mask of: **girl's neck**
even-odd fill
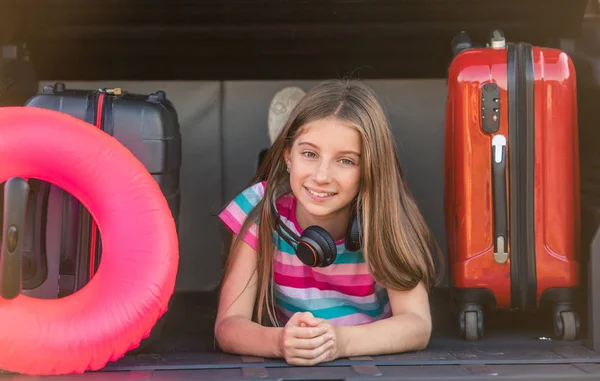
[[[329,215],[325,217],[316,217],[309,214],[295,198],[294,200],[294,216],[300,229],[304,230],[311,225],[318,225],[327,231],[335,241],[338,241],[345,238],[348,229],[350,218],[350,206],[338,211],[334,214]]]

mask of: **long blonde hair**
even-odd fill
[[[267,154],[263,163],[249,185],[266,180],[266,187],[264,196],[247,217],[233,245],[235,247],[253,222],[258,221],[257,299],[252,320],[264,325],[278,325],[275,313],[272,281],[275,248],[272,238],[276,221],[270,205],[275,193],[283,187],[289,187],[289,177],[284,159],[284,151],[291,146],[305,124],[332,116],[357,127],[362,139],[360,188],[356,200],[358,209],[361,213],[362,237],[362,251],[373,279],[384,287],[396,290],[407,290],[415,287],[422,281],[429,290],[437,284],[435,267],[432,255],[434,250],[441,259],[441,252],[431,232],[427,226],[407,186],[397,153],[397,148],[386,117],[373,91],[362,83],[346,80],[336,80],[322,83],[309,91],[292,112],[287,123]],[[223,277],[223,282],[229,274],[230,264],[228,260]]]

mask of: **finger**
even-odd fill
[[[317,328],[324,327],[327,332],[330,328],[334,328],[333,327],[329,322],[324,319],[322,319],[322,321],[316,326]]]
[[[292,337],[302,339],[311,339],[322,335],[327,331],[327,326],[318,326],[316,327],[290,327],[289,332]]]
[[[315,317],[309,312],[297,312],[292,315],[288,321],[288,324],[294,325],[296,326],[300,325],[300,322],[307,320]]]
[[[319,318],[315,318],[317,319],[313,320],[307,324],[305,321],[301,321],[299,325],[301,327],[306,327],[313,326],[313,327],[317,326],[325,321],[325,319]]]
[[[321,346],[327,343],[328,341],[333,339],[333,335],[321,335],[316,337],[307,339],[295,338],[291,339],[287,348],[298,349],[303,349],[312,350]]]
[[[331,350],[334,346],[334,342],[331,340],[329,340],[324,343],[316,348],[307,349],[303,349],[295,348],[288,354],[292,357],[306,359],[313,359],[317,358],[325,352]]]
[[[287,362],[294,365],[306,366],[310,366],[315,365],[319,363],[327,361],[330,353],[330,351],[328,350],[316,358],[312,359],[296,358],[297,357],[289,358],[291,359]]]
[[[320,318],[316,318],[311,314],[309,315],[304,315],[300,317],[300,320],[301,324],[305,323],[303,324],[310,326],[317,326],[323,322],[324,322],[324,319]]]

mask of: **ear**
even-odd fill
[[[288,166],[288,168],[291,164],[291,156],[290,147],[286,147],[284,150],[284,158],[286,166]]]

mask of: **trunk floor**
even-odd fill
[[[246,380],[250,379],[273,380],[386,380],[391,379],[414,380],[483,380],[492,378],[496,380],[551,380],[600,379],[600,354],[587,349],[582,340],[567,342],[551,339],[552,327],[549,315],[541,313],[527,316],[507,313],[487,316],[485,337],[478,342],[468,342],[459,338],[456,319],[450,308],[447,290],[440,289],[433,293],[431,301],[434,324],[434,333],[429,346],[425,351],[404,354],[341,359],[314,367],[293,367],[278,359],[268,359],[229,355],[217,350],[213,334],[213,327],[216,310],[216,294],[175,294],[161,337],[139,354],[130,354],[97,372],[89,372],[83,375],[60,376],[60,380],[85,381],[81,377],[111,381],[132,380]],[[34,379],[27,376],[10,375],[12,381],[28,381]]]
[[[477,375],[499,373],[493,369],[514,369],[535,368],[537,376],[543,373],[550,375],[562,374],[560,369],[586,374],[590,371],[600,377],[600,354],[587,349],[582,340],[567,342],[552,339],[552,321],[548,312],[544,311],[529,315],[510,313],[500,313],[486,316],[486,335],[478,342],[467,342],[459,336],[456,319],[449,302],[448,289],[438,289],[432,295],[431,302],[434,325],[434,332],[430,345],[425,351],[395,355],[373,356],[337,360],[314,368],[326,368],[331,371],[358,366],[369,369],[418,368],[424,377],[431,371],[433,376],[441,367],[449,370],[438,374],[443,378],[451,377],[455,368],[466,369],[467,373]],[[210,372],[218,370],[240,372],[240,368],[251,369],[269,377],[284,371],[294,372],[283,360],[245,357],[226,354],[217,349],[213,334],[213,327],[216,310],[216,295],[211,293],[176,295],[161,337],[140,354],[127,356],[120,360],[107,366],[105,371],[176,371],[193,371]],[[460,370],[457,377],[466,377]]]
[[[514,313],[500,312],[484,316],[485,326],[485,333],[483,338],[476,342],[467,342],[460,337],[456,317],[449,303],[449,293],[447,289],[438,289],[431,295],[431,305],[434,329],[429,349],[421,353],[429,353],[433,351],[456,350],[490,351],[495,357],[502,351],[503,357],[510,356],[507,352],[507,348],[518,357],[522,356],[523,352],[531,348],[535,350],[558,350],[567,348],[582,347],[582,340],[567,342],[552,339],[553,332],[551,315],[546,311],[526,315]],[[216,346],[213,331],[217,305],[217,296],[213,293],[195,293],[193,294],[178,294],[174,296],[161,337],[151,343],[139,356],[128,355],[122,363],[138,358],[158,355],[169,358],[199,354],[223,354]],[[394,358],[410,357],[415,355],[405,354]],[[581,332],[579,336],[584,337],[586,332]],[[586,320],[581,315],[583,326]],[[460,355],[464,358],[472,355]]]

